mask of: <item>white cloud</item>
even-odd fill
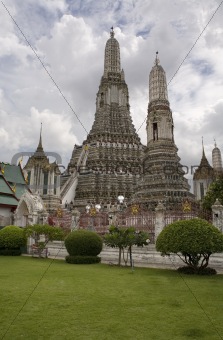
[[[88,132],[93,122],[95,110],[95,99],[103,69],[105,43],[109,36],[109,29],[113,24],[121,51],[121,61],[129,88],[131,110],[133,121],[143,142],[146,143],[145,124],[140,128],[147,115],[149,73],[153,65],[157,49],[169,82],[221,1],[209,0],[202,2],[183,0],[179,2],[171,0],[146,1],[142,0],[109,1],[97,2],[90,0],[70,2],[63,0],[50,1],[42,0],[36,3],[30,0],[23,2],[9,0],[7,7],[43,62],[59,89],[55,85],[19,32],[2,6],[0,13],[1,26],[0,39],[0,71],[1,109],[0,116],[1,160],[10,161],[13,153],[36,148],[39,136],[40,122],[43,121],[43,139],[44,149],[52,148],[62,153],[66,164],[70,158],[74,143],[81,143],[86,137],[86,133],[59,91],[60,89]],[[222,148],[221,127],[223,73],[222,54],[222,5],[169,85],[169,98],[175,122],[175,138],[183,164],[199,163],[201,155],[201,136],[204,135],[205,149],[210,162],[214,136]]]

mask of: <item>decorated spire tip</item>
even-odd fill
[[[204,147],[204,143],[203,136],[202,137],[202,151],[203,157],[205,154]]]
[[[216,139],[214,137],[214,145],[216,149],[217,146]]]
[[[40,134],[41,136],[42,134],[42,123],[41,121]]]
[[[115,37],[114,36],[114,29],[112,25],[110,33],[111,38]]]
[[[158,65],[159,63],[158,55],[158,51],[156,52],[155,65]]]
[[[40,149],[38,148],[42,149],[42,121],[41,123],[40,132],[39,143],[37,149]]]
[[[41,121],[40,134],[40,139],[42,143],[42,123]]]

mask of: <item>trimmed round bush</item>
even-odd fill
[[[98,256],[72,256],[68,255],[67,257],[66,255],[66,262],[72,264],[88,264],[99,263],[101,262],[101,258]]]
[[[94,232],[87,230],[78,230],[70,233],[65,239],[65,246],[70,256],[97,256],[101,251],[103,246],[103,242],[101,237],[97,234]]]
[[[0,254],[3,255],[21,255],[21,247],[24,247],[26,244],[26,238],[23,230],[20,228],[16,226],[7,226],[0,230]]]

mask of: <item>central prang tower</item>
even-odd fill
[[[177,153],[178,150],[174,141],[174,126],[172,114],[169,104],[168,98],[166,78],[165,72],[159,62],[158,55],[156,55],[155,64],[150,72],[149,81],[149,99],[147,121],[147,149],[146,147],[143,163],[143,176],[142,176],[135,194],[132,201],[146,204],[151,209],[155,208],[159,201],[164,202],[167,208],[172,208],[177,203],[181,202],[186,199],[193,200],[193,196],[189,191],[189,186],[187,180],[184,176],[184,172],[180,163],[180,159]]]
[[[96,108],[95,119],[91,130],[82,146],[75,146],[68,168],[72,171],[78,171],[78,182],[75,193],[74,200],[74,206],[79,207],[84,207],[88,203],[99,203],[105,206],[107,204],[117,202],[118,195],[124,195],[127,199],[133,195],[137,181],[142,171],[143,147],[137,134],[131,119],[128,88],[125,79],[124,71],[121,68],[119,43],[115,38],[113,28],[111,28],[110,37],[107,42],[105,47],[104,66],[104,71],[96,98]]]

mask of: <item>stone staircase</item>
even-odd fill
[[[61,194],[61,198],[63,201],[63,199],[67,193],[73,185],[74,183],[77,179],[77,173],[75,170],[74,174],[73,172],[69,178],[68,176],[68,178],[63,185],[61,189],[60,196]]]

